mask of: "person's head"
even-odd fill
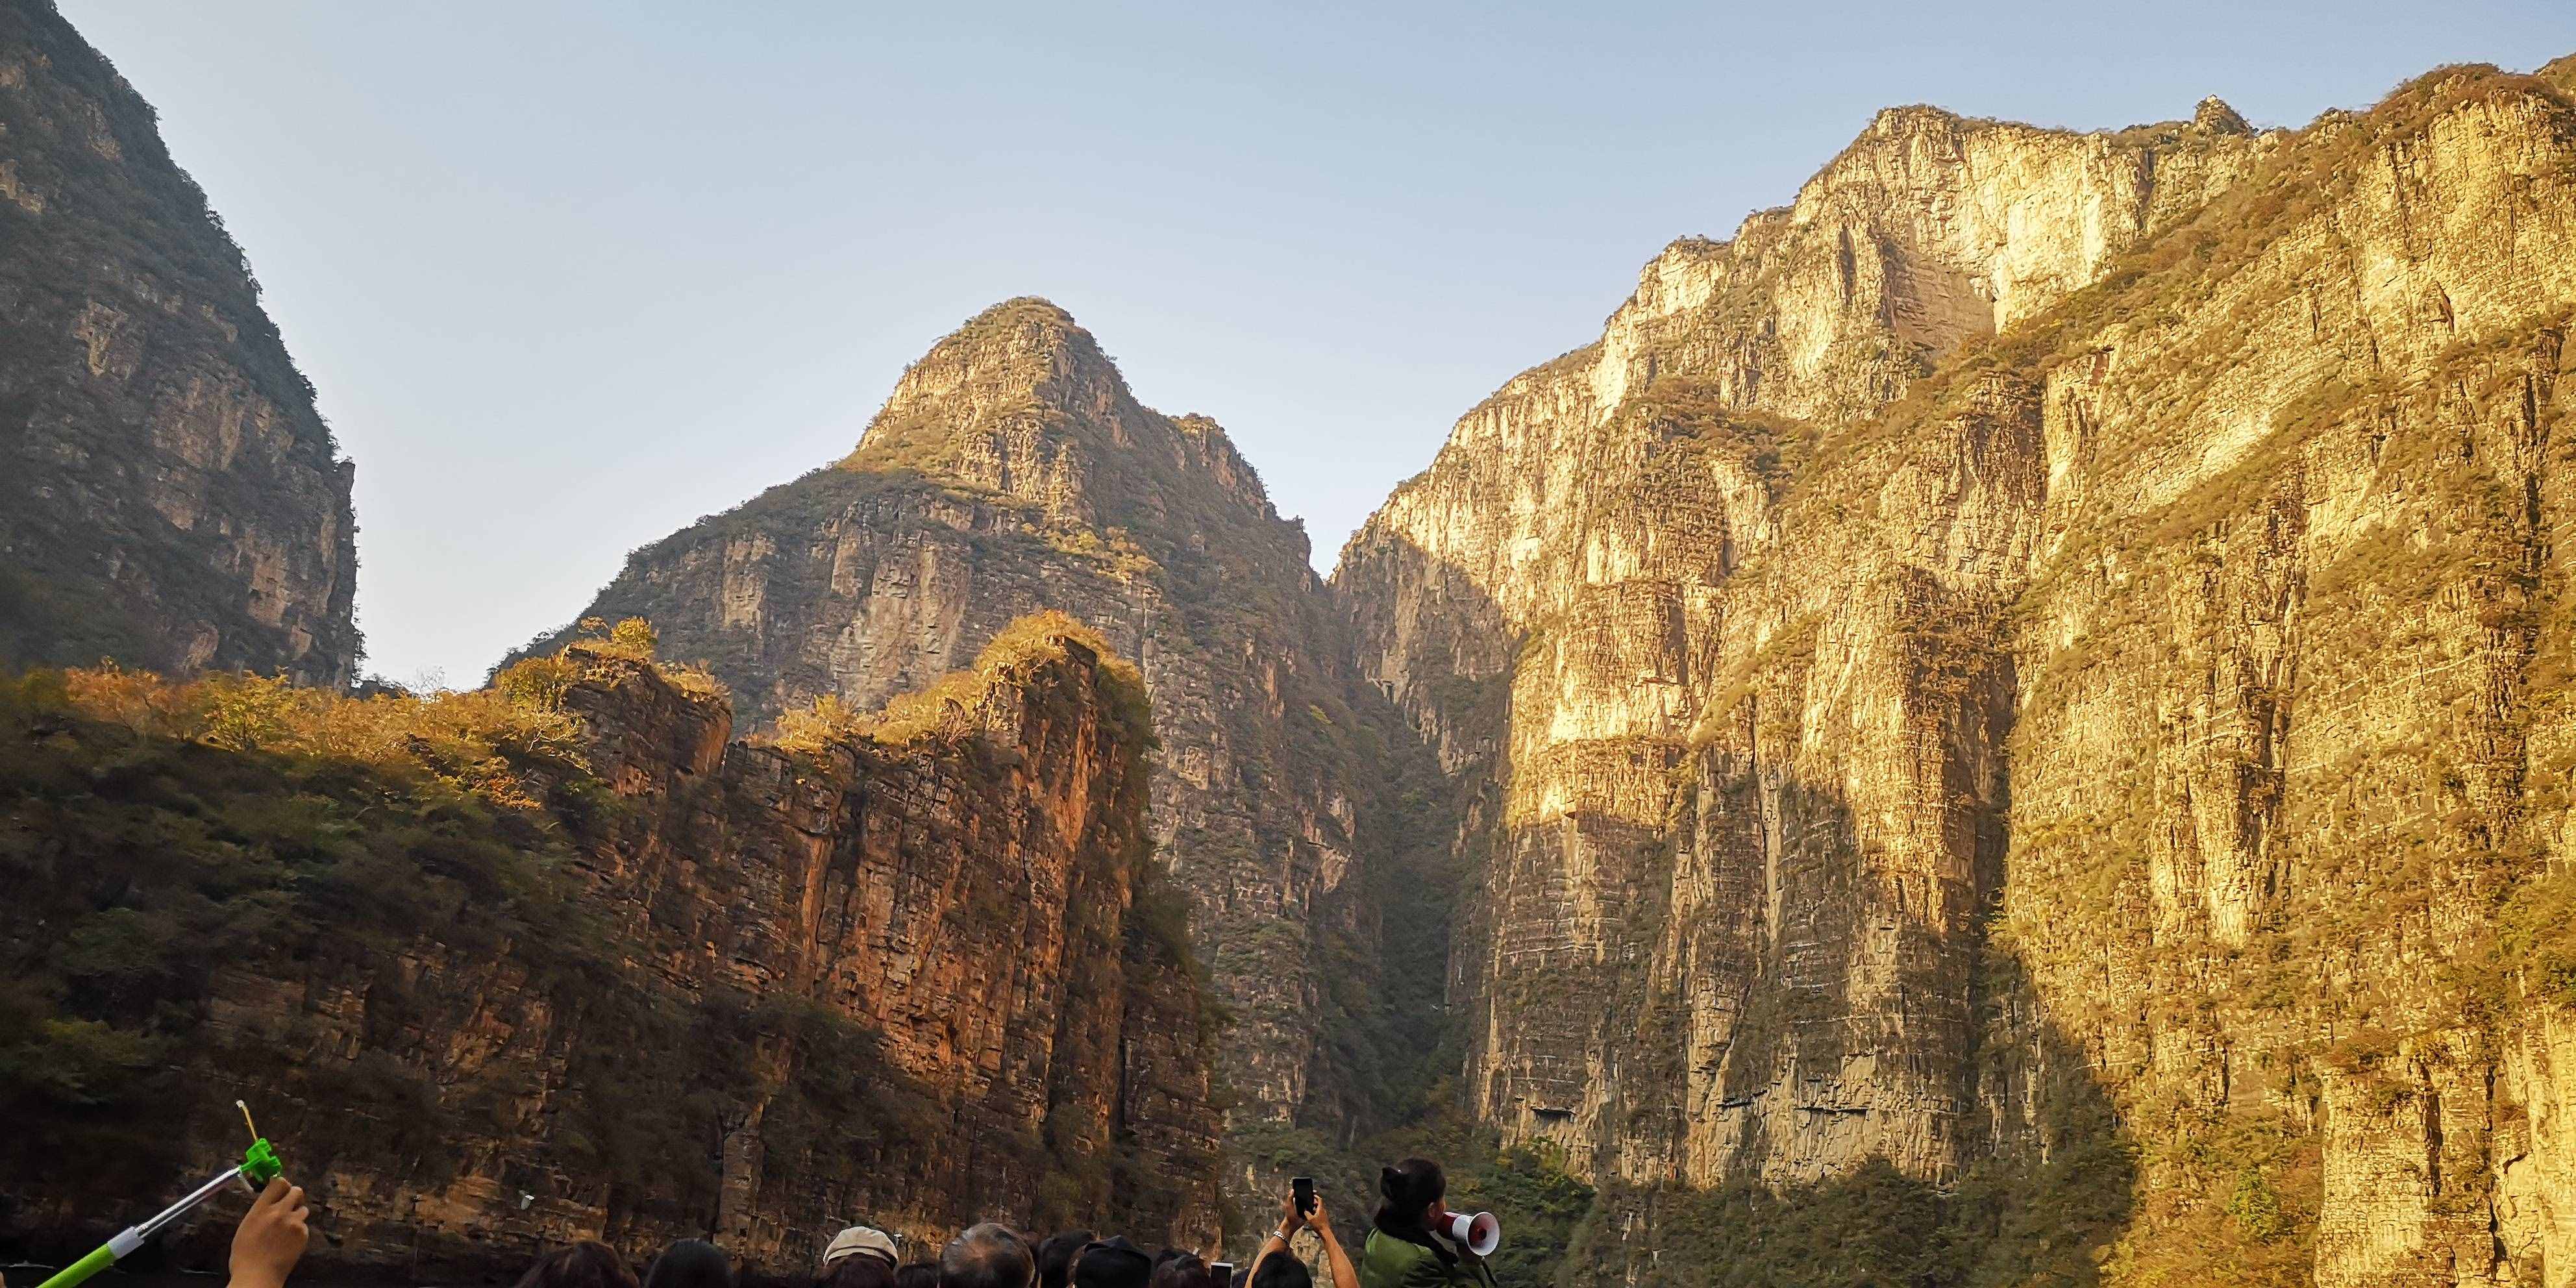
[[[1433,1161],[1415,1156],[1381,1170],[1381,1201],[1372,1223],[1388,1235],[1427,1247],[1435,1253],[1444,1265],[1456,1263],[1456,1253],[1432,1234],[1444,1209],[1445,1177],[1440,1165]]]
[[[905,1264],[895,1272],[895,1288],[938,1288],[940,1281],[940,1266],[938,1262],[924,1261]]]
[[[1073,1261],[1083,1247],[1094,1240],[1093,1232],[1086,1229],[1059,1232],[1044,1239],[1036,1248],[1036,1262],[1039,1288],[1067,1288]]]
[[[1308,1267],[1295,1256],[1284,1250],[1260,1258],[1245,1288],[1312,1288],[1313,1280]]]
[[[1375,1224],[1391,1233],[1428,1232],[1440,1211],[1445,1194],[1445,1176],[1438,1163],[1414,1156],[1381,1170],[1381,1192],[1383,1201],[1376,1214]]]
[[[869,1253],[856,1253],[831,1262],[817,1282],[819,1288],[899,1288],[898,1272],[888,1260]],[[935,1288],[937,1281],[936,1265],[930,1265],[926,1288]]]
[[[705,1240],[685,1239],[673,1243],[654,1259],[644,1279],[644,1288],[733,1288],[733,1271],[722,1252]]]
[[[1149,1280],[1150,1288],[1206,1288],[1208,1273],[1207,1263],[1197,1255],[1175,1249],[1166,1249],[1167,1255],[1159,1255]]]
[[[1035,1278],[1034,1258],[1027,1244],[1015,1231],[997,1222],[983,1222],[969,1228],[945,1246],[940,1263],[940,1288],[1031,1288]]]
[[[879,1260],[890,1272],[898,1262],[897,1246],[893,1237],[879,1229],[863,1225],[852,1225],[837,1232],[827,1245],[821,1259],[821,1267],[827,1275],[850,1257],[867,1256]]]
[[[1114,1236],[1106,1240],[1095,1241],[1085,1246],[1075,1260],[1071,1276],[1071,1288],[1149,1288],[1154,1270],[1152,1257],[1123,1236]]]
[[[551,1251],[540,1257],[518,1281],[518,1288],[638,1288],[636,1279],[614,1250],[596,1241],[584,1241]]]

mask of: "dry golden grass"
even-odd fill
[[[892,745],[941,734],[963,732],[968,726],[968,713],[997,679],[1025,675],[1036,666],[1065,657],[1067,641],[1082,646],[1099,658],[1104,694],[1110,700],[1112,713],[1140,747],[1151,743],[1150,718],[1141,674],[1133,665],[1115,657],[1104,637],[1065,613],[1049,610],[1020,617],[994,636],[971,667],[950,672],[923,689],[895,697],[876,713],[857,710],[834,695],[825,695],[806,708],[788,712],[779,720],[774,743],[790,750],[817,751],[832,743],[863,740]]]

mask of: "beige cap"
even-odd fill
[[[874,1228],[863,1226],[851,1226],[840,1231],[829,1243],[822,1258],[822,1265],[827,1268],[854,1254],[865,1253],[878,1256],[890,1266],[898,1265],[898,1254],[895,1242],[888,1234]]]

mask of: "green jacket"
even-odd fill
[[[1463,1259],[1455,1266],[1445,1265],[1430,1248],[1392,1236],[1372,1227],[1367,1235],[1357,1269],[1361,1288],[1470,1288],[1483,1282]]]

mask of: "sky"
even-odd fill
[[[1680,235],[1728,236],[1748,211],[1782,204],[1883,106],[1911,103],[2087,130],[2183,117],[2214,92],[2259,125],[2300,125],[2328,107],[2361,107],[2433,65],[2484,61],[2523,71],[2576,48],[2576,4],[2558,0],[2172,0],[2166,3],[1367,4],[647,3],[60,0],[63,11],[158,109],[165,138],[249,254],[271,311],[357,472],[360,618],[373,674],[471,685],[508,648],[572,619],[637,547],[846,453],[909,360],[984,306],[1018,294],[1046,295],[1092,330],[1148,406],[1214,416],[1261,472],[1280,511],[1304,518],[1321,568],[1391,487],[1428,464],[1455,418],[1515,372],[1592,340],[1658,248]]]

